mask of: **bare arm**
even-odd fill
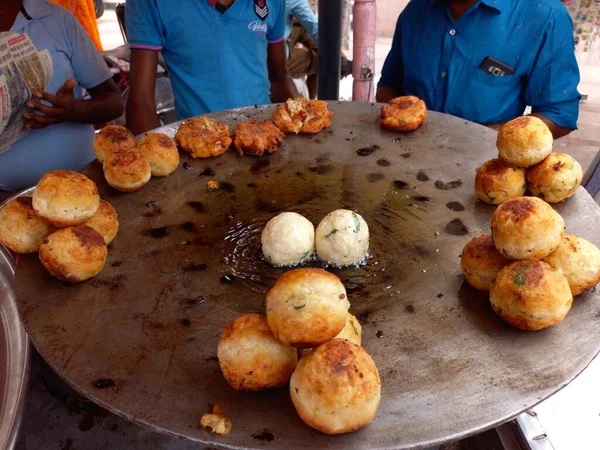
[[[156,111],[155,96],[156,75],[158,62],[158,52],[150,50],[132,49],[131,54],[130,89],[126,112],[127,127],[136,135],[140,134],[152,129],[156,128],[160,125]]]
[[[393,99],[399,96],[399,94],[392,88],[391,88],[383,86],[377,89],[376,96],[376,101],[382,103],[388,103]]]
[[[284,102],[289,98],[297,96],[298,92],[292,80],[289,76],[287,72],[285,41],[268,45],[268,67],[269,79],[271,83],[271,93],[272,101],[276,103]]]
[[[535,113],[530,114],[542,120],[549,128],[553,135],[554,139],[557,139],[569,134],[574,130],[556,125],[554,122],[543,115],[539,113]],[[487,125],[488,127],[498,131],[505,123],[498,123],[496,124],[491,124]]]

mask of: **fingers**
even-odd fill
[[[28,124],[40,124],[45,126],[54,124],[62,122],[61,118],[50,116],[31,113],[26,113],[22,116],[28,121]]]
[[[29,108],[40,112],[48,116],[53,117],[59,117],[64,116],[66,112],[65,109],[58,107],[53,107],[44,105],[44,104],[32,101],[30,101],[25,105]]]
[[[76,86],[76,80],[74,79],[68,79],[63,85],[57,92],[56,95],[58,97],[73,95],[75,86]]]

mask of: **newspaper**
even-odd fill
[[[23,115],[26,109],[25,103],[36,93],[45,91],[48,87],[53,71],[51,56],[47,50],[38,52],[31,40],[26,34],[19,34],[8,32],[0,33],[0,154],[4,153],[17,140],[30,132],[24,128],[25,122]]]

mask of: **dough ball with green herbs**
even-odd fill
[[[314,251],[314,247],[315,233],[313,224],[302,215],[292,212],[283,212],[269,220],[264,228],[261,236],[262,250],[265,257],[272,264],[278,266],[290,266],[298,264],[311,257]]]
[[[328,263],[340,266],[346,266],[359,264],[363,261],[367,254],[369,249],[369,231],[368,226],[364,219],[357,213],[349,210],[341,209],[332,212],[322,219],[316,230],[316,250],[319,258]]]
[[[503,268],[499,273],[491,287],[490,298],[493,309],[503,320],[520,329],[536,331],[555,325],[562,321],[570,310],[573,298],[567,278],[560,272],[543,261],[517,261]]]
[[[551,153],[545,160],[530,168],[527,172],[527,180],[529,189],[532,194],[544,200],[549,203],[557,203],[571,197],[576,191],[582,182],[583,176],[582,166],[570,155],[563,153]]]
[[[272,289],[267,293],[266,302],[266,310],[268,323],[273,335],[283,343],[300,348],[315,347],[329,341],[337,336],[343,329],[346,323],[350,304],[348,300],[344,286],[338,277],[322,269],[304,268],[288,271],[279,278]]]

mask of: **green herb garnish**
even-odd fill
[[[357,214],[353,212],[354,213],[352,213],[355,225],[354,233],[358,233],[360,230],[360,220]]]
[[[514,283],[520,286],[521,286],[525,285],[527,280],[526,276],[523,272],[522,270],[518,269],[515,271],[514,282]]]
[[[299,310],[305,307],[307,305],[305,304],[298,306],[294,306],[294,309]]]
[[[351,319],[350,318],[350,322],[354,332],[357,337],[359,334],[357,329],[355,325],[353,320]]]
[[[338,230],[334,228],[329,234],[325,235],[326,239],[327,238],[337,233]]]
[[[300,260],[302,261],[304,260],[312,254],[312,250],[310,250],[306,251],[301,257]]]

